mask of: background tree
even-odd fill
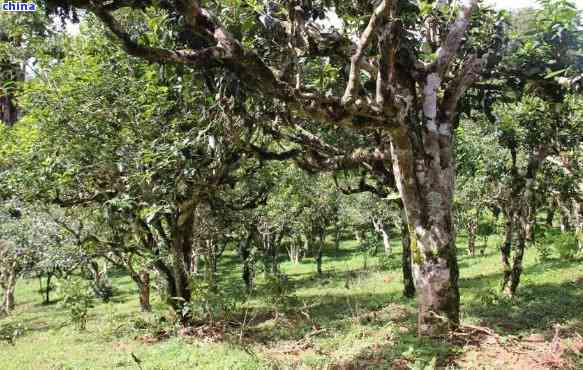
[[[580,74],[583,66],[583,60],[578,53],[581,49],[580,22],[575,5],[568,1],[553,2],[544,0],[540,2],[542,8],[534,13],[534,22],[530,24],[524,34],[514,34],[513,47],[504,61],[504,77],[515,94],[511,102],[501,104],[498,113],[500,125],[499,137],[501,145],[509,150],[511,161],[509,172],[510,178],[508,183],[503,210],[507,221],[505,242],[502,248],[504,271],[503,286],[509,295],[514,295],[519,283],[525,244],[529,238],[536,213],[535,193],[537,186],[537,175],[543,163],[550,155],[559,153],[566,148],[580,146],[581,123],[577,119],[575,98],[569,94],[571,78]],[[513,249],[515,253],[511,265],[509,252]],[[513,247],[512,237],[516,232],[516,241]]]

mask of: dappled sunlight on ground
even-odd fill
[[[18,307],[12,316],[0,319],[0,327],[20,325],[24,330],[14,343],[0,343],[0,369],[136,368],[138,360],[142,369],[254,369],[267,368],[388,369],[431,368],[433,362],[441,368],[494,369],[581,368],[583,356],[583,272],[581,261],[562,261],[552,259],[544,263],[537,262],[534,251],[527,250],[523,280],[516,299],[510,300],[496,293],[500,278],[499,256],[492,246],[484,256],[469,258],[460,251],[462,305],[464,326],[447,338],[421,339],[416,336],[415,301],[403,298],[399,253],[383,265],[390,270],[379,269],[378,257],[364,258],[355,248],[355,242],[345,242],[339,252],[329,250],[324,260],[324,274],[316,277],[313,259],[307,258],[298,265],[283,262],[281,268],[288,275],[291,288],[289,296],[277,306],[266,302],[265,283],[262,274],[258,275],[256,293],[225,321],[218,321],[213,325],[201,323],[197,327],[175,330],[169,326],[171,316],[153,290],[154,313],[140,314],[136,290],[130,279],[122,275],[112,277],[116,291],[113,303],[94,302],[86,332],[78,332],[68,321],[66,312],[60,303],[45,306],[38,304],[41,298],[33,281],[21,281],[17,293]],[[236,264],[238,256],[229,253],[221,264],[220,285],[227,293],[241,291],[243,286]]]

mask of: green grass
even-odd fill
[[[262,293],[265,282],[259,273],[256,294],[248,300],[232,320],[248,323],[243,331],[240,325],[231,324],[220,338],[177,335],[151,343],[145,339],[150,331],[139,324],[145,322],[155,326],[161,316],[168,316],[168,311],[153,291],[154,312],[150,314],[140,314],[135,286],[127,276],[112,277],[116,292],[112,303],[96,302],[92,309],[86,331],[79,333],[69,321],[66,310],[58,303],[47,306],[42,305],[37,280],[21,280],[17,290],[17,308],[11,316],[0,319],[0,327],[21,324],[25,330],[13,345],[0,341],[0,369],[141,369],[220,369],[306,368],[325,368],[334,365],[347,368],[391,368],[394,360],[428,363],[434,356],[443,364],[466,349],[435,340],[420,339],[415,336],[415,301],[403,299],[399,252],[389,260],[391,270],[378,271],[378,257],[368,257],[365,271],[363,255],[357,251],[355,241],[346,241],[339,251],[328,251],[324,261],[325,276],[316,277],[314,259],[306,258],[296,266],[284,261],[280,267],[289,277],[293,288],[290,300],[278,309],[277,319]],[[527,250],[518,300],[510,302],[496,294],[501,277],[500,256],[494,245],[499,241],[491,238],[485,256],[468,257],[463,249],[465,239],[458,239],[463,322],[491,327],[502,335],[525,336],[538,332],[551,337],[552,326],[558,323],[571,330],[583,332],[583,282],[576,280],[583,277],[582,261],[560,261],[556,257],[539,264],[534,247]],[[220,285],[229,295],[243,290],[236,255],[226,255],[221,264]],[[400,241],[393,240],[393,251],[400,251]],[[141,362],[140,366],[133,361],[132,352]]]

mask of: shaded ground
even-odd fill
[[[170,314],[153,291],[154,313],[145,315],[138,311],[137,293],[131,280],[122,275],[113,277],[116,294],[114,304],[97,302],[91,312],[87,331],[79,333],[69,324],[67,314],[62,305],[41,306],[36,282],[22,281],[17,292],[18,305],[16,313],[10,317],[0,319],[0,327],[20,327],[24,329],[13,345],[0,341],[0,369],[193,369],[292,369],[366,369],[452,368],[489,369],[583,368],[583,269],[581,260],[569,262],[553,259],[544,263],[537,262],[535,250],[527,250],[524,273],[518,299],[511,301],[496,294],[500,276],[499,255],[493,247],[484,256],[469,258],[460,247],[462,306],[464,328],[451,337],[431,340],[417,338],[415,334],[415,301],[403,299],[399,253],[387,260],[374,257],[364,258],[352,242],[345,242],[340,251],[328,251],[324,261],[325,275],[316,277],[314,259],[306,258],[300,265],[282,264],[282,269],[290,278],[289,296],[275,304],[270,298],[268,285],[259,273],[257,292],[245,302],[239,303],[228,321],[213,326],[205,325],[185,331],[169,327]],[[221,292],[226,297],[234,297],[244,291],[235,255],[229,255],[222,261],[220,279]],[[399,240],[393,240],[394,250],[399,251]]]

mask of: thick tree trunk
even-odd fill
[[[412,269],[411,249],[410,240],[410,235],[406,219],[406,218],[403,214],[402,219],[401,233],[402,251],[402,264],[403,282],[404,286],[403,295],[408,298],[413,298],[415,295],[415,290],[414,279]]]
[[[182,304],[178,300],[174,299],[178,296],[178,294],[175,283],[176,281],[174,274],[171,268],[166,265],[162,260],[155,260],[153,265],[165,283],[165,290],[163,299],[165,298],[167,304],[171,307],[177,312],[182,308]]]
[[[418,333],[425,336],[442,335],[459,325],[459,307],[458,268],[455,244],[455,235],[453,223],[453,206],[454,174],[453,151],[451,136],[451,125],[443,122],[440,130],[434,127],[436,123],[432,121],[428,124],[430,128],[424,137],[423,148],[419,148],[418,138],[415,133],[410,132],[408,123],[401,124],[400,128],[391,132],[391,152],[393,160],[393,173],[406,211],[411,242],[411,248],[416,289],[418,297]],[[427,116],[435,113],[426,112]]]

